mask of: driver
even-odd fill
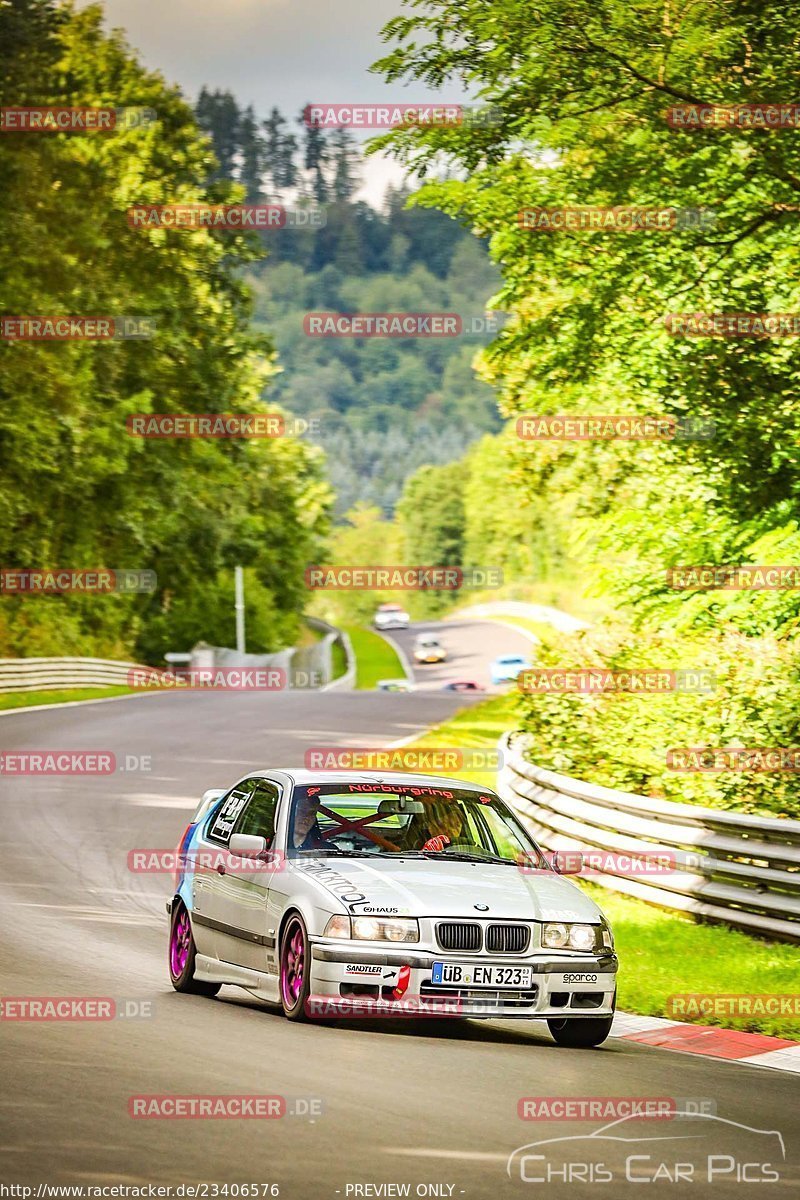
[[[464,824],[462,813],[457,805],[433,805],[428,816],[428,839],[421,848],[424,851],[439,852],[443,850],[446,845],[457,843],[461,838]]]
[[[317,795],[311,796],[307,795],[298,799],[295,809],[293,829],[293,841],[295,849],[299,850],[328,849],[330,845],[324,838],[318,822],[318,814],[322,796]]]

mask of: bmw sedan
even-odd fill
[[[461,780],[402,773],[383,775],[284,768],[253,772],[226,791],[207,791],[181,841],[176,885],[170,902],[169,973],[175,990],[214,996],[222,985],[238,985],[297,1020],[383,1015],[544,1019],[559,1044],[594,1047],[609,1035],[615,1002],[617,964],[610,927],[594,900],[557,872],[507,805],[493,791]]]

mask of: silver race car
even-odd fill
[[[614,1010],[617,963],[610,929],[597,904],[555,869],[507,806],[490,790],[467,782],[420,775],[313,771],[287,768],[254,772],[227,791],[207,791],[181,841],[175,891],[167,906],[170,919],[169,966],[172,985],[179,991],[215,995],[222,984],[239,985],[269,1003],[280,1004],[289,1019],[397,1015],[546,1019],[556,1041],[567,1046],[595,1046],[608,1037]]]

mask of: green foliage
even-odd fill
[[[726,771],[680,772],[670,769],[667,751],[684,748],[777,747],[794,748],[800,745],[800,719],[795,701],[800,677],[800,654],[795,646],[769,637],[747,638],[732,629],[684,637],[608,624],[595,630],[571,637],[560,635],[543,643],[537,655],[537,667],[576,670],[602,669],[612,671],[703,671],[715,681],[712,691],[573,694],[554,692],[524,695],[520,700],[524,713],[522,725],[535,738],[531,758],[540,766],[626,791],[717,808],[800,817],[800,800],[794,775],[785,771]]]
[[[798,355],[792,338],[684,339],[668,336],[661,319],[669,312],[795,311],[800,297],[795,266],[799,242],[800,146],[791,131],[736,128],[671,129],[663,114],[668,105],[754,102],[774,97],[800,65],[800,43],[785,9],[773,2],[755,7],[723,0],[668,13],[648,0],[630,3],[548,0],[533,11],[523,0],[497,2],[434,0],[389,23],[384,36],[398,43],[377,66],[389,79],[410,78],[435,86],[458,78],[490,104],[497,119],[482,129],[415,127],[377,139],[410,165],[450,164],[455,179],[429,184],[418,199],[469,221],[478,233],[491,238],[492,255],[504,266],[502,305],[517,316],[486,356],[486,374],[502,387],[504,411],[557,411],[577,383],[569,410],[586,412],[604,380],[615,411],[686,413],[716,422],[716,438],[684,448],[685,459],[702,464],[718,502],[737,519],[751,519],[798,493]],[[716,213],[716,224],[666,232],[541,234],[517,227],[521,208],[578,205],[707,208]]]
[[[385,638],[369,629],[358,626],[346,625],[343,630],[349,635],[356,660],[356,688],[362,690],[373,690],[379,681],[385,679],[405,679],[405,672],[395,650]]]
[[[340,516],[357,503],[377,504],[387,515],[392,513],[405,480],[422,464],[453,462],[481,434],[499,426],[492,388],[475,377],[471,364],[487,337],[478,334],[456,338],[382,339],[316,338],[305,335],[302,321],[308,311],[378,312],[457,312],[468,318],[482,313],[498,277],[479,243],[467,237],[452,256],[450,271],[442,280],[419,261],[394,274],[342,266],[337,259],[311,274],[294,263],[269,261],[263,270],[252,270],[247,277],[255,296],[255,320],[273,333],[283,371],[270,383],[270,396],[291,412],[320,420],[319,440],[327,454]]]
[[[692,919],[587,883],[580,884],[599,904],[613,928],[620,966],[617,1003],[620,1010],[661,1017],[678,1018],[668,1002],[673,995],[719,995],[732,991],[732,979],[739,995],[788,994],[796,987],[796,946],[769,942],[717,924],[696,924]],[[696,1023],[721,1026],[797,1040],[796,1016],[742,1016],[704,1016]]]
[[[631,3],[547,0],[533,9],[521,0],[416,0],[383,31],[390,49],[376,68],[390,81],[405,79],[439,88],[458,82],[490,107],[493,119],[480,128],[409,127],[374,140],[429,179],[414,201],[467,221],[489,244],[505,280],[496,300],[513,318],[479,360],[480,374],[500,390],[502,413],[650,414],[710,421],[714,436],[665,442],[524,442],[509,432],[472,450],[465,460],[466,554],[503,556],[513,578],[558,578],[580,564],[586,585],[616,603],[620,617],[587,637],[545,648],[545,661],[560,666],[715,668],[719,683],[711,696],[528,696],[522,700],[539,762],[614,786],[717,806],[797,814],[796,787],[786,772],[675,775],[665,771],[664,752],[677,745],[794,747],[799,739],[796,715],[798,591],[678,591],[669,584],[668,569],[679,564],[797,563],[800,486],[800,361],[793,337],[685,338],[669,335],[664,319],[670,313],[796,312],[800,304],[796,259],[800,242],[800,146],[792,131],[735,126],[672,129],[663,115],[668,106],[791,102],[785,83],[800,68],[800,44],[792,21],[780,4],[744,5],[725,0],[677,9],[640,0]],[[520,227],[520,210],[580,206],[703,209],[715,219],[665,231],[544,233]]]
[[[384,521],[379,509],[361,504],[346,514],[345,523],[334,528],[325,557],[325,564],[371,566],[399,563],[399,539],[396,527],[392,523]],[[396,597],[389,593],[354,590],[326,590],[313,593],[312,613],[334,624],[366,624],[370,622],[378,605]]]
[[[156,111],[154,124],[104,133],[13,133],[1,139],[0,172],[6,218],[0,229],[0,273],[4,313],[148,316],[155,324],[155,336],[139,341],[4,342],[0,410],[0,563],[23,566],[151,568],[159,575],[155,596],[53,596],[3,601],[0,653],[91,653],[158,658],[225,627],[222,608],[233,564],[249,567],[253,597],[264,616],[253,624],[257,648],[270,649],[291,638],[303,593],[302,570],[325,526],[327,496],[317,451],[286,439],[274,444],[138,440],[126,434],[125,418],[134,412],[251,412],[261,407],[260,393],[273,371],[271,341],[249,332],[250,303],[239,273],[258,248],[238,234],[129,229],[125,209],[137,202],[237,200],[242,195],[225,180],[209,183],[217,167],[190,108],[175,89],[140,66],[119,33],[105,34],[99,7],[76,9],[39,0],[0,4],[2,104],[142,106]]]
[[[397,522],[400,530],[402,559],[404,563],[422,566],[461,566],[463,562],[463,542],[465,518],[463,489],[464,473],[460,462],[443,466],[425,466],[408,479],[397,511]],[[421,615],[432,616],[441,612],[452,603],[452,596],[446,591],[422,592],[415,599],[415,608]]]

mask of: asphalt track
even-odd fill
[[[6,1185],[278,1184],[281,1198],[326,1200],[337,1196],[438,1195],[460,1197],[641,1195],[641,1182],[625,1182],[624,1158],[635,1153],[634,1177],[648,1181],[644,1196],[749,1197],[797,1196],[798,1170],[798,1084],[795,1076],[611,1040],[598,1050],[567,1050],[554,1045],[545,1026],[532,1022],[364,1022],[294,1025],[237,989],[224,987],[215,1000],[177,995],[168,984],[164,902],[171,878],[128,871],[128,851],[140,847],[175,847],[197,799],[207,786],[224,785],[252,767],[299,762],[312,745],[383,744],[408,737],[465,703],[464,697],[432,690],[409,694],[178,693],[0,717],[0,749],[112,750],[127,765],[150,755],[150,770],[119,770],[109,777],[1,778],[0,901],[2,903],[2,996],[111,996],[123,1010],[127,1001],[151,1006],[151,1013],[106,1022],[1,1022],[3,1083],[0,1179]],[[526,1122],[517,1115],[522,1096],[697,1098],[713,1105],[720,1121],[638,1121],[615,1132],[628,1138],[670,1138],[670,1141],[584,1141],[603,1121]],[[292,1113],[276,1120],[133,1120],[128,1098],[137,1095],[283,1095]],[[522,1182],[505,1164],[514,1149],[545,1138],[582,1137],[563,1145],[552,1183]],[[747,1181],[735,1182],[735,1172],[705,1184],[698,1156],[728,1155],[742,1177],[740,1158],[755,1165],[744,1171]],[[496,635],[475,624],[446,638],[468,640],[464,653],[482,655]],[[675,1163],[696,1160],[695,1182],[671,1183]],[[782,1134],[787,1161],[781,1160],[775,1139],[724,1122]],[[756,1183],[766,1161],[779,1173],[780,1183]],[[540,1178],[541,1160],[528,1160],[526,1175]]]
[[[532,661],[534,646],[524,634],[508,626],[485,621],[465,620],[449,620],[445,622],[413,622],[407,630],[394,630],[387,636],[401,648],[413,672],[415,685],[421,690],[440,690],[446,682],[457,680],[473,680],[490,692],[501,692],[506,687],[491,685],[490,662],[500,655],[519,654]],[[436,634],[447,654],[447,660],[438,664],[414,664],[413,649],[417,637],[424,633]]]

